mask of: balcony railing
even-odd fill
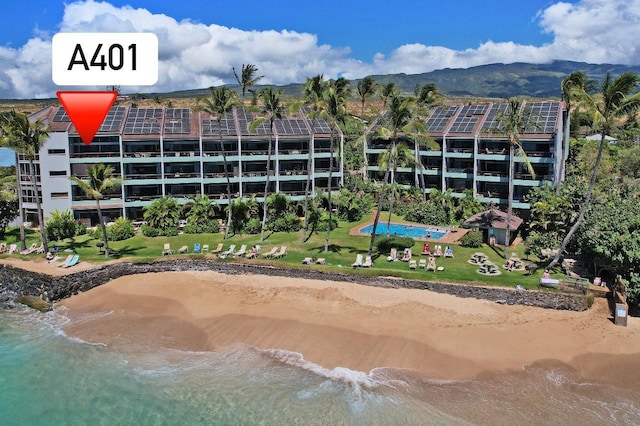
[[[125,177],[126,180],[134,180],[153,179],[161,179],[163,175],[159,174],[126,174]]]
[[[201,174],[202,173],[196,172],[174,172],[172,173],[165,173],[165,178],[169,179],[174,178],[187,179],[196,178],[200,178]]]
[[[124,153],[124,158],[143,158],[156,157],[160,157],[161,153],[156,151],[148,152],[144,152],[140,151],[142,152],[128,152]]]

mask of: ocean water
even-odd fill
[[[584,381],[576,371],[561,363],[545,363],[509,373],[489,374],[476,380],[456,381],[431,380],[405,371],[381,368],[367,373],[338,368],[329,370],[304,361],[300,354],[276,350],[262,351],[239,345],[221,352],[190,352],[136,348],[124,354],[99,344],[91,344],[67,337],[60,329],[68,320],[60,310],[44,314],[18,307],[0,310],[0,425],[381,425],[542,424],[577,425],[638,424],[640,420],[640,392]]]

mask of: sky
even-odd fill
[[[154,32],[159,38],[159,78],[154,86],[121,86],[123,93],[156,92],[201,88],[236,83],[231,69],[250,63],[257,66],[265,84],[299,83],[319,73],[330,79],[340,76],[353,79],[369,75],[397,73],[417,74],[444,68],[464,68],[492,63],[545,63],[558,59],[597,63],[640,65],[640,38],[637,31],[640,18],[640,0],[438,0],[324,0],[317,2],[294,0],[152,0],[20,0],[2,0],[2,24],[0,28],[0,99],[51,98],[57,90],[106,89],[102,87],[65,87],[54,85],[51,76],[51,39],[57,32]]]

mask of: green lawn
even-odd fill
[[[113,241],[109,243],[111,250],[116,251],[108,259],[99,253],[96,243],[101,242],[84,235],[69,240],[50,242],[50,248],[57,244],[63,255],[65,249],[78,253],[83,261],[99,263],[115,258],[135,262],[144,262],[162,258],[163,245],[168,242],[175,253],[186,244],[192,254],[194,243],[209,244],[211,251],[222,241],[226,250],[233,243],[238,250],[242,244],[246,244],[249,250],[255,243],[261,245],[261,253],[265,253],[274,246],[287,245],[287,254],[284,258],[268,260],[261,256],[257,259],[220,260],[226,261],[268,264],[290,268],[306,269],[310,268],[372,276],[388,276],[444,282],[513,287],[518,284],[531,289],[536,288],[542,272],[541,267],[531,276],[526,276],[523,271],[506,272],[501,266],[504,262],[500,250],[485,246],[481,248],[466,248],[454,245],[454,258],[437,258],[437,265],[445,267],[444,271],[433,272],[422,270],[410,270],[407,262],[386,262],[387,253],[374,253],[374,268],[352,268],[351,265],[355,260],[358,253],[366,253],[371,239],[367,236],[350,236],[349,229],[372,219],[368,217],[357,223],[340,222],[338,228],[331,232],[329,252],[324,253],[325,231],[316,233],[304,243],[301,242],[301,232],[293,233],[267,233],[265,241],[261,243],[258,235],[235,235],[225,241],[222,233],[208,234],[182,234],[175,237],[160,237],[150,238],[139,235],[123,241]],[[502,273],[497,276],[486,276],[476,272],[477,266],[467,262],[474,252],[483,252],[497,265]],[[326,259],[326,265],[302,265],[301,260],[306,257],[322,257]],[[414,259],[427,258],[420,255],[423,242],[417,241],[412,250]],[[3,240],[8,243],[17,241],[17,229],[10,229]],[[39,234],[29,231],[26,244],[40,243]],[[201,257],[214,256],[205,254],[200,255],[190,254],[173,254],[169,257],[178,258]],[[514,249],[523,258],[524,246]],[[22,256],[18,254],[17,257],[27,259],[36,255]]]

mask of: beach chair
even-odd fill
[[[48,260],[48,263],[53,263],[57,262],[60,258],[60,256],[56,254],[55,256]]]
[[[310,265],[312,262],[312,258],[310,257],[306,257],[302,260],[302,264],[306,265]]]
[[[326,263],[326,262],[325,258],[318,258],[315,263],[321,265],[327,264]]]
[[[37,253],[42,254],[44,253],[44,246],[42,243],[36,250]]]
[[[451,246],[447,246],[444,253],[444,257],[448,257],[453,258],[453,252]]]
[[[7,248],[6,243],[1,243],[0,246],[0,254],[2,254],[6,252]]]
[[[286,256],[286,246],[281,246],[280,250],[273,255],[274,258],[281,258]]]
[[[430,257],[429,261],[425,269],[428,271],[436,271],[436,261],[434,257]]]
[[[411,260],[412,256],[411,249],[409,248],[405,248],[404,251],[403,258],[402,256],[401,261],[408,262]]]
[[[170,247],[170,243],[165,243],[163,249],[162,255],[169,255],[173,254],[173,250]]]
[[[441,257],[443,255],[441,245],[436,245],[435,250],[433,254],[433,256],[437,257]]]
[[[222,252],[223,247],[223,243],[219,243],[216,248],[212,251],[210,252],[213,254],[217,254]]]
[[[74,255],[73,254],[69,254],[66,259],[59,265],[57,266],[60,267],[65,267],[72,259]]]
[[[194,244],[193,253],[201,253],[201,245],[200,243],[196,243]]]
[[[188,251],[188,247],[189,246],[185,245],[181,247],[180,246],[179,253],[183,254],[181,253],[187,253]]]
[[[368,268],[373,266],[372,256],[366,256],[365,260],[362,266],[363,267]]]
[[[424,255],[429,255],[430,257],[431,253],[430,244],[428,243],[424,243],[423,246],[421,254]]]
[[[11,244],[9,248],[8,254],[10,255],[16,252],[17,250],[17,244]]]
[[[418,265],[419,269],[426,269],[427,264],[426,259],[423,258],[419,260],[419,264]]]
[[[363,263],[363,255],[358,253],[355,261],[351,266],[355,268],[358,267],[362,267]]]
[[[203,253],[205,252],[209,252],[209,248],[210,248],[208,244],[204,244],[202,247],[202,251]]]
[[[396,261],[398,260],[397,253],[397,249],[395,248],[391,248],[390,253],[391,254],[387,257],[387,261]]]
[[[416,269],[417,267],[417,263],[415,259],[411,259],[409,262],[409,268],[412,269]]]
[[[76,265],[79,261],[79,256],[77,253],[75,256],[74,254],[70,261],[65,264],[63,266],[68,268]]]
[[[224,259],[225,258],[229,256],[233,256],[233,255],[235,251],[236,245],[233,245],[233,244],[229,246],[228,250],[224,251],[219,254],[219,257]]]
[[[275,255],[276,252],[277,254],[278,249],[277,247],[273,247],[269,252],[264,253],[264,255],[262,255],[266,258],[269,258]]]
[[[246,253],[247,245],[245,244],[243,244],[237,252],[233,253],[233,257],[241,257],[245,255]]]
[[[21,250],[20,253],[22,255],[28,255],[32,253],[37,250],[37,244],[35,243],[33,243],[30,247],[24,250]]]

